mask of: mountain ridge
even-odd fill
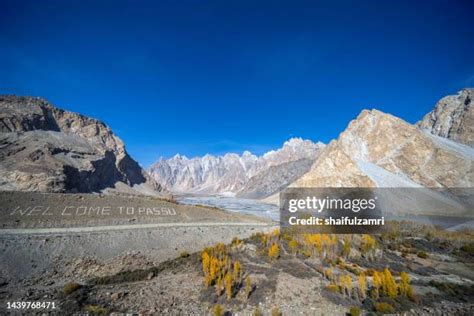
[[[124,144],[107,125],[99,120],[58,108],[42,98],[1,95],[0,103],[0,189],[11,190],[51,192],[101,192],[105,190],[123,190],[133,193],[145,192],[152,193],[163,192],[163,188],[149,176],[127,152]]]
[[[243,189],[250,179],[268,168],[277,166],[288,162],[292,162],[304,159],[314,159],[318,153],[324,146],[321,142],[315,143],[311,141],[298,138],[293,138],[283,143],[283,147],[278,150],[272,150],[260,156],[257,156],[245,150],[241,156],[235,153],[230,153],[220,156],[215,156],[210,154],[200,157],[188,158],[185,156],[178,154],[169,159],[161,158],[149,168],[149,172],[154,176],[157,181],[164,184],[168,189],[175,192],[179,192],[211,194],[236,194]]]

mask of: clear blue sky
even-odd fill
[[[161,155],[168,157],[178,152],[190,156],[250,150],[258,154],[281,145],[288,137],[297,136],[326,142],[336,137],[363,108],[377,108],[414,123],[430,110],[440,97],[474,84],[474,1],[294,1],[153,1],[47,1],[0,0],[0,93],[45,97],[57,106],[104,120],[125,141],[128,150],[142,165],[147,166]]]

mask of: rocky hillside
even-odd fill
[[[433,112],[428,117],[435,117],[432,129],[426,130],[410,124],[394,116],[375,110],[365,110],[354,120],[349,125],[336,141],[330,143],[315,162],[310,171],[291,186],[314,187],[418,187],[422,186],[431,188],[442,187],[471,187],[474,183],[474,148],[451,140],[463,138],[467,144],[473,136],[471,126],[467,127],[466,123],[472,121],[471,103],[468,99],[473,90],[464,90],[456,97],[448,97],[441,100]],[[463,104],[462,108],[455,111],[451,108],[447,110],[443,105],[455,103],[445,101],[454,99],[459,100]],[[456,112],[455,119],[445,119],[443,124],[440,118],[447,117],[446,111]],[[450,132],[444,133],[447,125],[458,126],[455,133],[453,127]],[[427,122],[426,116],[423,122]]]
[[[116,189],[125,190],[131,193],[141,192],[154,193],[162,191],[162,187],[149,177],[145,171],[126,152],[123,142],[103,122],[57,108],[42,98],[10,96],[0,96],[0,190],[11,190],[51,192],[97,192]]]
[[[473,108],[474,89],[471,88],[462,90],[456,95],[447,96],[441,99],[436,105],[433,111],[427,114],[418,124],[418,126],[429,131],[433,134],[450,139],[457,142],[465,144],[470,146],[474,146],[474,106]]]
[[[223,193],[239,193],[242,189],[242,196],[262,197],[271,194],[280,188],[284,187],[303,174],[308,170],[308,160],[314,161],[324,144],[316,143],[298,138],[293,138],[286,142],[281,149],[269,152],[259,157],[245,151],[241,156],[232,153],[217,157],[210,155],[189,159],[185,156],[177,155],[170,159],[161,159],[150,167],[150,173],[157,181],[174,192],[187,192],[208,194]],[[287,167],[289,163],[292,167],[290,171]]]
[[[375,110],[369,111],[365,110],[357,117],[339,137],[337,141],[332,141],[316,161],[309,172],[295,182],[293,186],[316,187],[415,187],[421,186],[432,187],[470,187],[474,182],[474,171],[473,167],[474,153],[473,148],[429,133],[391,115]]]

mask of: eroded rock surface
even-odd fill
[[[10,96],[0,96],[0,190],[11,190],[51,192],[97,192],[115,187],[118,184],[150,193],[163,191],[161,186],[152,179],[127,153],[123,142],[102,122],[82,115],[57,108],[42,98]]]

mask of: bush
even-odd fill
[[[67,295],[68,295],[74,292],[80,288],[81,286],[80,284],[73,282],[68,282],[70,283],[66,283],[63,288],[63,293]]]
[[[391,298],[396,298],[398,295],[398,287],[389,269],[385,268],[382,275],[382,288],[385,295]]]
[[[361,311],[359,307],[354,306],[350,308],[349,314],[352,316],[359,316],[361,315]]]
[[[365,254],[375,249],[376,247],[376,240],[372,237],[369,235],[366,234],[362,236],[361,251]]]
[[[392,313],[395,311],[395,308],[391,305],[387,303],[383,302],[379,302],[381,303],[375,303],[374,307],[376,311],[383,314]]]
[[[240,238],[235,237],[232,239],[231,246],[233,248],[238,248],[243,244],[242,240],[238,239]]]
[[[257,307],[256,307],[252,315],[255,316],[263,316],[263,314],[261,310]]]
[[[339,287],[335,284],[330,284],[326,287],[330,292],[335,293],[337,293],[339,291]]]
[[[330,281],[334,280],[333,279],[334,273],[333,275],[333,270],[332,268],[328,268],[323,271],[325,272],[323,272],[325,277]]]
[[[418,257],[423,259],[427,259],[428,258],[428,254],[427,253],[423,251],[419,251],[417,254]]]
[[[245,283],[245,294],[247,299],[248,299],[252,291],[252,285],[251,281],[250,276],[247,276]]]
[[[367,282],[366,277],[364,273],[361,273],[358,277],[358,283],[359,293],[361,300],[365,298],[367,290]]]
[[[466,244],[461,247],[460,249],[465,252],[471,255],[474,255],[474,243],[469,243],[471,244]]]
[[[213,315],[216,316],[221,316],[225,313],[223,313],[223,309],[221,305],[220,304],[216,304],[213,309]]]
[[[410,284],[410,279],[408,273],[402,271],[400,275],[401,279],[399,283],[399,289],[400,295],[408,297],[414,297],[413,289],[412,288]]]
[[[186,258],[190,256],[190,254],[186,251],[184,251],[180,253],[179,257],[182,258]]]
[[[281,316],[282,314],[279,308],[277,307],[276,307],[272,309],[271,312],[271,316]]]
[[[231,299],[233,296],[233,285],[234,281],[232,276],[229,272],[228,274],[226,274],[224,279],[225,285],[225,290],[227,298],[227,299]]]
[[[290,251],[294,254],[296,254],[298,249],[298,243],[295,239],[291,239],[293,240],[289,241],[288,245],[290,249]]]
[[[342,256],[346,257],[347,258],[350,254],[351,250],[351,246],[350,241],[348,236],[345,236],[344,238],[342,252],[341,251]]]
[[[108,314],[108,309],[105,308],[101,306],[97,305],[88,305],[83,309],[87,312],[98,315],[104,315]]]
[[[340,276],[339,277],[339,286],[341,290],[342,294],[350,296],[352,291],[352,279],[350,275],[342,275]]]

